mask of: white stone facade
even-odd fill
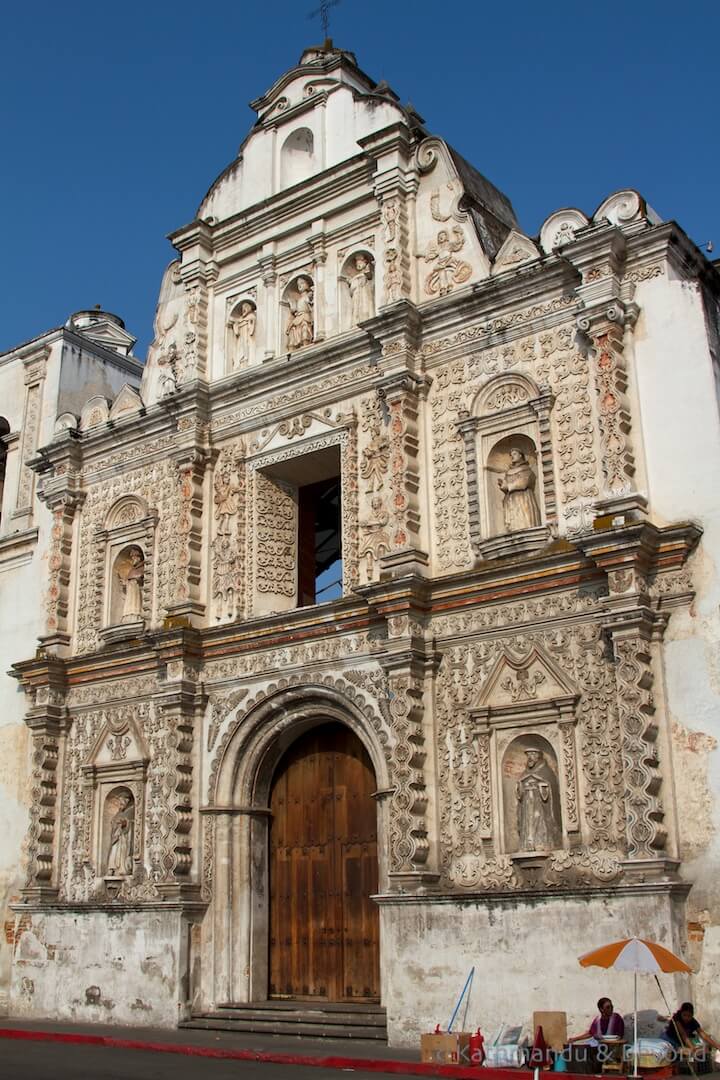
[[[15,681],[1,684],[10,722],[2,729],[12,835],[2,879],[10,905],[3,962],[13,1014],[169,1025],[222,1002],[260,1000],[268,995],[268,805],[273,768],[296,735],[329,718],[351,727],[368,751],[377,781],[381,991],[393,1043],[404,1043],[443,1020],[472,963],[483,973],[469,1020],[486,1028],[544,1006],[565,1009],[579,1025],[605,982],[575,964],[580,951],[634,932],[687,954],[697,974],[671,991],[696,997],[713,1026],[711,990],[720,967],[719,824],[720,424],[717,372],[718,274],[674,223],[661,223],[635,191],[614,193],[590,216],[568,209],[550,215],[536,239],[521,234],[509,201],[340,50],[315,48],[254,104],[259,120],[190,223],[171,237],[179,255],[165,273],[142,387],[100,388],[64,408],[63,366],[34,420],[35,342],[12,355],[25,412],[9,419],[25,447],[7,471],[2,520],[25,460],[23,499],[43,523],[35,554],[19,553],[11,592],[29,597],[21,634],[10,627],[17,599],[1,597],[2,655],[25,693],[24,729]],[[302,603],[302,487],[334,477],[341,492],[342,596],[326,603]]]

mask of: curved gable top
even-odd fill
[[[309,132],[313,145],[311,171],[301,178],[321,173],[361,154],[360,140],[399,121],[415,128],[422,120],[413,111],[401,106],[396,94],[385,84],[378,84],[358,68],[352,53],[332,48],[313,48],[305,51],[298,65],[283,74],[266,93],[250,104],[257,114],[257,120],[241,145],[237,156],[215,180],[198,208],[196,217],[216,223],[248,209],[298,182],[297,170],[282,168],[281,150],[297,131]]]

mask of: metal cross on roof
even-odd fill
[[[319,7],[308,15],[308,19],[313,19],[318,16],[320,17],[323,30],[324,39],[328,41],[329,35],[329,9],[339,4],[342,0],[321,0]]]

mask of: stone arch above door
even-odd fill
[[[345,680],[317,674],[310,677],[276,681],[239,705],[220,740],[209,780],[208,803],[203,809],[204,827],[203,889],[211,905],[208,929],[212,937],[212,985],[207,987],[207,999],[216,1003],[264,1000],[269,987],[268,952],[268,859],[271,784],[275,768],[285,752],[299,736],[324,723],[338,721],[355,734],[369,755],[377,782],[379,891],[383,892],[387,881],[387,846],[390,781],[390,732],[376,704]]]

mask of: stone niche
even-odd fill
[[[474,400],[471,412],[463,415],[457,425],[465,443],[471,541],[476,555],[483,559],[494,558],[538,550],[556,530],[556,495],[549,419],[554,400],[548,388],[542,389],[524,375],[509,373],[493,379],[483,387]]]
[[[281,303],[281,309],[285,314],[280,319],[281,339],[279,343],[279,352],[287,354],[292,353],[306,347],[319,339],[317,331],[316,293],[314,278],[308,273],[302,272],[295,275],[284,288]]]
[[[343,331],[351,330],[375,315],[377,306],[375,292],[376,284],[375,261],[371,252],[366,248],[355,248],[343,261],[339,277],[339,329]]]
[[[480,822],[480,836],[491,844],[497,854],[506,854],[519,861],[533,862],[545,858],[550,851],[577,846],[581,843],[576,736],[578,690],[548,655],[535,646],[521,655],[507,650],[497,661],[481,688],[477,704],[469,710],[468,718],[477,746],[479,775],[490,790],[480,804],[486,807]]]
[[[239,297],[234,297],[228,304],[229,309],[227,318],[225,351],[226,359],[226,375],[256,363],[256,345],[258,338],[258,311],[254,297],[246,295]]]
[[[103,628],[100,633],[104,641],[118,640],[137,636],[152,621],[155,535],[158,513],[150,510],[144,500],[136,496],[126,496],[114,503],[107,515],[104,528],[95,533],[98,575],[97,588],[103,596]]]
[[[110,714],[82,770],[88,795],[85,825],[85,862],[92,867],[100,892],[112,898],[125,886],[143,877],[143,848],[146,781],[149,753],[142,735],[128,708]]]

